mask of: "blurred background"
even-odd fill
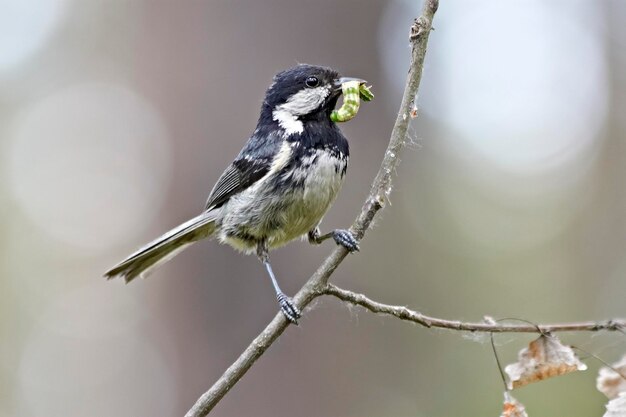
[[[348,226],[359,211],[383,156],[408,71],[408,30],[422,3],[418,1],[332,1],[0,0],[0,417],[61,416],[182,416],[278,312],[272,288],[259,261],[208,241],[195,245],[143,282],[104,281],[102,272],[148,241],[200,212],[211,187],[254,128],[263,95],[275,72],[300,62],[328,65],[370,82],[377,97],[341,128],[351,141],[351,166],[343,192],[323,223],[325,229]],[[538,322],[596,320],[626,316],[626,116],[626,3],[621,1],[442,1],[434,23],[409,149],[404,153],[391,201],[361,245],[362,251],[343,262],[331,281],[384,302],[405,305],[431,315],[458,320],[481,320],[484,315],[521,318]],[[498,416],[501,410],[502,386],[487,337],[417,327],[340,304],[334,299],[318,299],[297,327],[292,326],[212,412],[217,416]],[[587,357],[590,370],[533,385],[514,393],[532,415],[601,416],[606,399],[594,389],[597,362]],[[316,247],[298,241],[273,253],[273,266],[286,293],[294,294],[332,249],[331,243]],[[626,350],[626,336],[606,334],[563,334],[562,338],[613,362]],[[532,335],[497,335],[502,362],[512,362]]]

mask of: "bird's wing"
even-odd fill
[[[226,202],[230,197],[246,189],[258,181],[270,171],[272,164],[280,149],[284,139],[278,135],[272,134],[264,136],[253,136],[248,142],[237,157],[226,169],[218,180],[210,194],[205,206],[205,211],[219,206]]]
[[[222,205],[225,202],[233,195],[246,189],[264,176],[269,170],[271,164],[271,160],[250,161],[246,159],[237,159],[228,167],[220,177],[210,194],[205,207],[206,210]]]

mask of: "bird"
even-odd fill
[[[359,243],[354,233],[344,229],[336,229],[324,234],[320,230],[320,222],[335,199],[344,181],[349,161],[349,142],[330,116],[342,93],[342,84],[349,82],[366,83],[361,79],[341,76],[336,70],[323,66],[299,64],[275,75],[265,95],[256,127],[240,152],[219,178],[212,190],[201,213],[164,234],[133,253],[104,274],[107,279],[122,277],[127,283],[138,277],[144,277],[193,243],[206,238],[213,238],[246,254],[255,254],[265,267],[273,286],[280,309],[288,321],[298,325],[301,313],[294,301],[281,290],[270,263],[269,252],[299,238],[307,239],[312,244],[320,244],[330,238],[350,252],[359,251]]]

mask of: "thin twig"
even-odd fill
[[[411,62],[401,106],[391,134],[390,141],[381,166],[361,211],[351,228],[359,240],[363,237],[377,212],[382,208],[391,189],[392,176],[398,166],[400,153],[406,144],[408,126],[412,118],[410,112],[413,107],[421,78],[428,40],[432,27],[432,20],[438,7],[438,0],[425,0],[421,16],[414,21],[409,38],[412,48]],[[282,313],[278,313],[266,328],[261,332],[209,390],[200,397],[191,409],[187,412],[186,417],[199,417],[206,416],[224,396],[283,332],[289,324]],[[314,299],[320,296],[330,277],[349,252],[344,247],[336,247],[293,299],[301,311]]]
[[[496,364],[498,368],[501,379],[504,386],[504,391],[507,392],[509,391],[509,388],[505,374],[495,345],[494,336],[493,332],[490,332],[490,340],[492,349],[496,363]]]
[[[625,380],[626,380],[626,373],[622,373],[621,371],[591,352],[574,345],[569,346],[574,349],[578,350],[591,357],[592,357],[614,372],[621,378]]]
[[[442,328],[460,331],[502,333],[537,333],[544,334],[552,332],[575,331],[598,331],[602,330],[621,331],[626,328],[626,319],[615,319],[596,322],[592,321],[550,324],[503,324],[496,322],[464,322],[431,317],[409,309],[403,306],[396,306],[384,304],[374,301],[362,294],[343,289],[331,284],[327,284],[323,291],[325,294],[334,296],[346,302],[363,307],[375,313],[391,315],[399,319],[416,323],[426,327]]]

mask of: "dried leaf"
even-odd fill
[[[626,417],[626,392],[621,392],[619,396],[613,399],[607,403],[606,408],[607,410],[603,416],[604,417]]]
[[[624,355],[621,360],[611,365],[617,372],[608,367],[602,367],[599,371],[596,388],[610,399],[614,399],[621,393],[626,393],[626,355]]]
[[[505,371],[508,375],[510,380],[509,385],[509,389],[518,388],[528,384],[546,379],[550,377],[562,375],[579,370],[584,370],[588,368],[579,360],[571,348],[562,344],[555,336],[547,335],[543,335],[531,342],[528,347],[521,350],[518,355],[518,362],[506,366]]]
[[[504,392],[504,402],[503,411],[500,417],[528,417],[528,416],[523,405],[520,403],[507,392]]]

